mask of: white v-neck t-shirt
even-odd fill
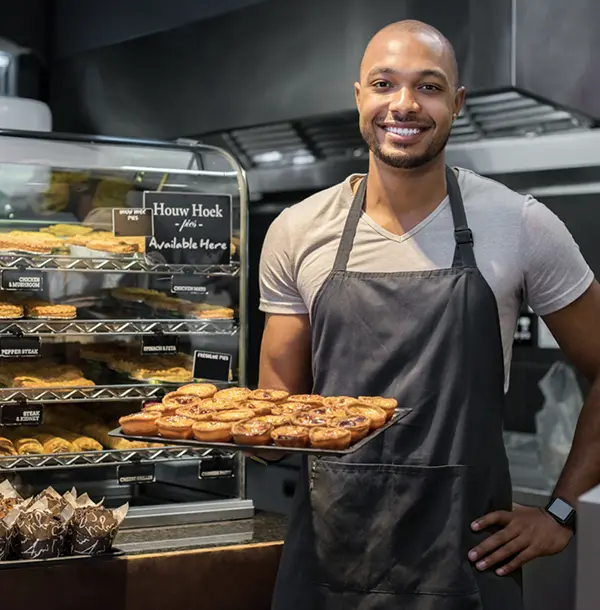
[[[534,198],[516,193],[499,183],[464,169],[457,169],[468,224],[473,233],[476,263],[497,299],[504,355],[506,388],[508,383],[514,331],[521,306],[526,303],[541,316],[560,310],[581,296],[593,282],[593,274],[568,230],[559,218]],[[311,312],[313,300],[332,268],[353,196],[352,186],[360,176],[353,174],[342,183],[320,192],[283,211],[271,225],[264,242],[260,266],[261,311],[274,314],[306,314]],[[451,211],[448,197],[436,209],[410,231],[400,236],[387,231],[362,212],[348,264],[348,271],[375,272],[417,271],[451,267],[455,246]]]

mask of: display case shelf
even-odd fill
[[[11,336],[17,334],[41,336],[62,335],[134,335],[162,333],[166,334],[187,335],[234,336],[240,330],[233,320],[163,319],[147,320],[22,320],[0,321],[0,336]]]
[[[76,467],[91,467],[114,466],[133,463],[156,463],[183,459],[196,460],[201,459],[212,453],[210,449],[167,446],[163,447],[126,450],[107,450],[92,452],[47,454],[41,455],[25,455],[0,457],[0,472],[26,469],[31,470],[54,469],[70,469]]]
[[[108,401],[119,401],[151,398],[160,396],[163,392],[167,392],[180,384],[164,384],[109,385],[86,387],[62,388],[0,388],[0,402],[17,402],[25,400],[29,403],[62,402],[86,402],[91,400]]]
[[[216,277],[220,276],[233,277],[238,277],[240,273],[240,263],[232,263],[228,265],[195,265],[158,263],[142,257],[128,258],[82,258],[59,255],[30,255],[0,254],[0,270],[9,269],[51,270],[66,271],[113,273],[169,274],[174,275],[189,273],[206,276]]]

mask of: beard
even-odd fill
[[[373,155],[385,164],[396,169],[414,169],[422,167],[430,162],[442,153],[447,143],[450,136],[450,129],[446,132],[440,133],[430,141],[425,151],[420,153],[408,153],[410,146],[404,147],[401,145],[397,145],[397,152],[389,152],[384,151],[380,142],[376,136],[375,127],[370,124],[367,126],[360,125],[361,134]]]

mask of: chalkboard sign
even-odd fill
[[[134,209],[124,208],[122,209],[113,209],[113,235],[118,236],[133,237],[140,236],[153,236],[153,215],[151,209]]]
[[[230,263],[231,253],[232,219],[232,200],[231,195],[213,194],[154,192],[144,192],[144,207],[153,209],[154,225],[154,235],[146,240],[146,254],[153,262],[171,264],[209,265],[218,264],[226,265]]]
[[[36,426],[41,424],[43,420],[43,405],[39,404],[29,405],[23,402],[14,404],[4,404],[0,406],[0,425],[7,426]]]
[[[212,455],[210,456],[203,457],[199,463],[198,474],[198,478],[202,480],[211,480],[227,478],[233,478],[235,473],[235,462],[233,456],[217,455]]]
[[[141,353],[143,355],[173,355],[177,354],[178,346],[178,337],[174,335],[164,335],[143,335]]]
[[[183,294],[193,294],[207,296],[211,292],[208,285],[206,276],[185,273],[183,274],[172,276],[171,283],[171,292]]]
[[[117,480],[120,485],[124,485],[144,483],[154,483],[156,479],[155,470],[155,464],[135,463],[130,464],[122,464],[117,467]]]
[[[2,288],[6,290],[33,291],[41,291],[43,288],[43,274],[41,271],[31,270],[7,269],[2,272]]]
[[[229,381],[231,373],[232,361],[232,354],[210,352],[197,350],[194,354],[193,373],[193,377],[197,379],[207,379],[215,381]]]
[[[0,338],[0,357],[7,358],[40,358],[41,342],[39,337],[7,337],[9,336]]]

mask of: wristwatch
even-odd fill
[[[562,498],[558,497],[553,497],[544,510],[561,525],[568,527],[575,531],[576,511],[574,507]]]

